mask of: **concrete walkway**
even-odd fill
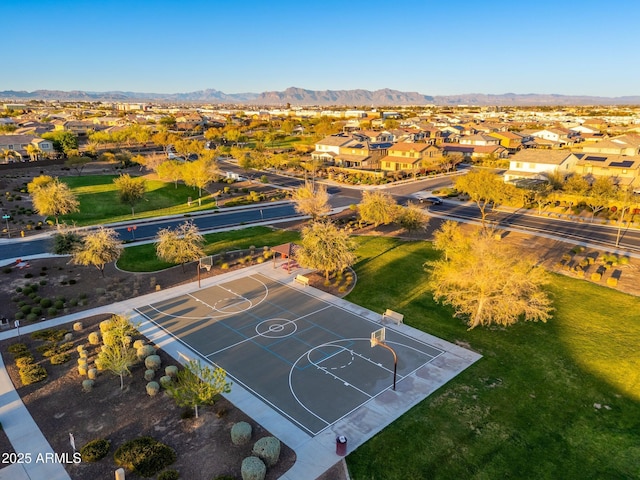
[[[53,450],[28,411],[15,389],[6,370],[4,363],[0,354],[0,422],[11,443],[16,454],[23,456],[24,463],[18,464],[13,464],[0,470],[0,480],[71,480],[62,464],[46,460],[48,454],[54,454]]]
[[[293,467],[280,478],[284,480],[314,480],[342,459],[336,453],[336,437],[343,434],[348,440],[348,454],[480,358],[477,354],[405,325],[386,325],[387,328],[394,329],[443,350],[443,354],[398,383],[396,391],[388,390],[372,399],[314,437],[309,435],[240,385],[234,384],[232,392],[224,396],[231,402],[295,451],[298,458]],[[207,362],[161,329],[135,312],[135,308],[198,290],[197,281],[158,292],[20,328],[21,334],[29,334],[34,331],[66,324],[99,314],[108,313],[128,315],[148,339],[183,364],[192,359],[200,359],[203,363]],[[19,398],[2,364],[0,368],[0,396],[2,403],[0,418],[16,452],[50,452],[51,448]],[[296,288],[304,288],[305,292],[370,320],[380,321],[381,315],[311,287],[304,287],[292,281],[295,274],[305,272],[299,269],[291,274],[281,267],[274,268],[272,261],[202,280],[202,288],[260,272],[267,276]],[[25,465],[28,476],[20,477],[20,470],[15,466],[0,470],[0,480],[44,479],[49,480],[70,479],[61,465],[49,463]],[[16,329],[0,333],[0,340],[17,336]]]

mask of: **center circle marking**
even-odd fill
[[[297,325],[295,321],[282,318],[272,318],[261,322],[256,325],[255,330],[258,335],[268,338],[283,338],[294,334],[297,330]]]

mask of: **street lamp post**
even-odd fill
[[[7,228],[7,233],[9,238],[11,237],[10,232],[9,225],[8,221],[10,217],[11,216],[6,214],[1,218],[5,219]]]

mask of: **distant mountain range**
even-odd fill
[[[413,92],[405,92],[389,89],[383,89],[372,91],[359,89],[353,90],[329,90],[317,91],[291,87],[283,91],[271,91],[260,93],[245,93],[229,94],[213,89],[209,89],[186,93],[164,94],[114,91],[104,92],[37,90],[32,92],[22,91],[0,91],[0,99],[7,101],[49,100],[70,101],[113,101],[117,102],[150,101],[174,103],[191,103],[239,104],[272,106],[289,104],[297,106],[373,106],[430,105],[447,106],[463,105],[486,106],[558,106],[581,105],[640,105],[640,96],[607,97],[562,95],[556,94],[523,94],[507,93],[498,95],[484,94],[470,94],[439,96],[431,96]]]

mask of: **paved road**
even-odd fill
[[[491,224],[500,227],[510,227],[528,231],[540,235],[547,235],[574,242],[601,246],[612,249],[616,249],[616,238],[618,234],[618,227],[614,225],[603,225],[587,221],[583,222],[578,222],[555,218],[530,215],[526,210],[512,209],[499,209],[488,214],[487,219]],[[480,217],[478,208],[470,204],[451,201],[447,201],[442,204],[431,206],[430,211],[437,215],[453,218],[477,221]],[[635,229],[622,229],[618,249],[624,251],[640,254],[640,231]]]

